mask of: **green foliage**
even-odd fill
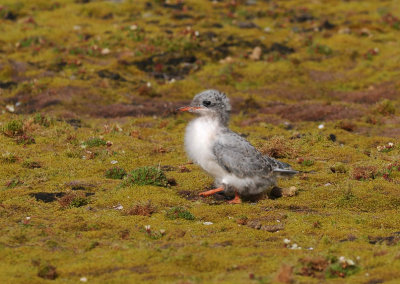
[[[306,167],[314,165],[315,161],[314,163],[314,160],[311,160],[307,159],[303,161],[300,163],[304,166],[308,166]]]
[[[347,173],[348,170],[346,165],[340,162],[335,163],[331,168],[330,168],[333,173]]]
[[[89,202],[87,198],[81,197],[79,196],[75,198],[71,201],[70,206],[70,208],[74,207],[76,208],[84,206],[88,204],[89,204]]]
[[[1,161],[5,162],[6,163],[15,163],[18,159],[18,157],[14,154],[9,152],[5,152],[7,153],[2,154]]]
[[[335,278],[339,277],[343,278],[348,277],[357,273],[360,271],[360,267],[354,264],[355,265],[350,265],[347,263],[334,262],[336,263],[331,264],[326,271],[326,277],[329,278]]]
[[[375,109],[374,109],[376,113],[387,116],[392,115],[394,115],[396,111],[396,109],[392,101],[385,99],[376,104]]]
[[[41,168],[41,164],[39,162],[35,161],[31,161],[27,160],[29,161],[25,161],[22,163],[22,167],[32,169],[37,168]]]
[[[15,137],[23,134],[24,133],[23,124],[21,120],[12,120],[4,125],[1,131],[3,134],[9,137]]]
[[[52,280],[56,279],[58,276],[58,274],[55,266],[47,264],[42,264],[44,265],[40,265],[39,268],[37,275],[38,276],[41,278]]]
[[[124,168],[114,167],[107,170],[106,169],[105,176],[106,178],[115,179],[123,179],[127,174],[127,173]]]
[[[182,207],[173,207],[167,211],[166,216],[168,219],[172,219],[172,220],[180,218],[180,219],[191,220],[195,220],[195,217],[187,210]]]
[[[167,179],[164,173],[159,168],[151,167],[142,167],[136,169],[132,171],[127,175],[122,183],[122,186],[128,186],[133,184],[140,185],[152,185],[164,187],[168,187],[169,184]]]
[[[23,134],[24,135],[18,136],[17,136],[15,140],[17,144],[27,145],[34,144],[36,143],[35,139],[31,136]]]
[[[333,52],[331,48],[329,46],[320,44],[317,44],[310,47],[309,48],[309,53],[314,54],[312,53],[321,54],[327,56],[331,55]]]
[[[34,119],[34,123],[38,124],[45,127],[49,127],[50,125],[50,120],[46,117],[44,116],[40,113],[36,113],[33,118]]]
[[[19,179],[21,178],[16,178],[12,179],[5,184],[6,188],[9,189],[13,188],[19,185],[22,185],[23,183],[24,182]]]
[[[93,147],[104,146],[106,145],[106,141],[104,139],[96,137],[91,137],[93,138],[90,138],[84,142],[84,146],[85,145],[89,147]]]

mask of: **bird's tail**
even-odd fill
[[[300,172],[297,171],[292,169],[292,167],[288,164],[277,160],[268,156],[264,156],[264,158],[268,160],[268,161],[273,167],[273,172],[277,175],[275,176],[286,177],[291,177]]]
[[[297,171],[292,169],[273,169],[273,171],[277,176],[284,177],[291,177],[300,172]]]

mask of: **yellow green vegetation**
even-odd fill
[[[400,6],[394,1],[74,1],[27,1],[3,0],[0,4],[0,218],[0,283],[75,283],[82,281],[97,283],[322,283],[396,283],[400,281],[400,118],[400,48]],[[194,95],[207,88],[215,88],[227,93],[233,105],[231,128],[244,136],[261,151],[290,164],[301,173],[291,179],[279,181],[279,186],[292,191],[279,198],[272,192],[256,201],[235,205],[228,205],[223,196],[200,198],[198,193],[211,188],[213,180],[187,159],[183,147],[184,129],[191,116],[187,114],[175,115],[174,109],[187,104]]]

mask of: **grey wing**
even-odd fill
[[[213,149],[214,154],[219,164],[227,171],[234,174],[240,178],[256,176],[266,176],[271,173],[272,169],[271,165],[265,160],[261,153],[254,148],[247,140],[233,132],[228,132],[215,142]]]

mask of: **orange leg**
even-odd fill
[[[222,187],[217,188],[212,190],[210,190],[203,192],[199,193],[200,196],[204,196],[204,197],[212,195],[219,192],[223,191],[225,189]]]
[[[235,197],[234,199],[229,201],[228,203],[231,204],[238,204],[242,203],[241,199],[237,192],[235,190]]]

